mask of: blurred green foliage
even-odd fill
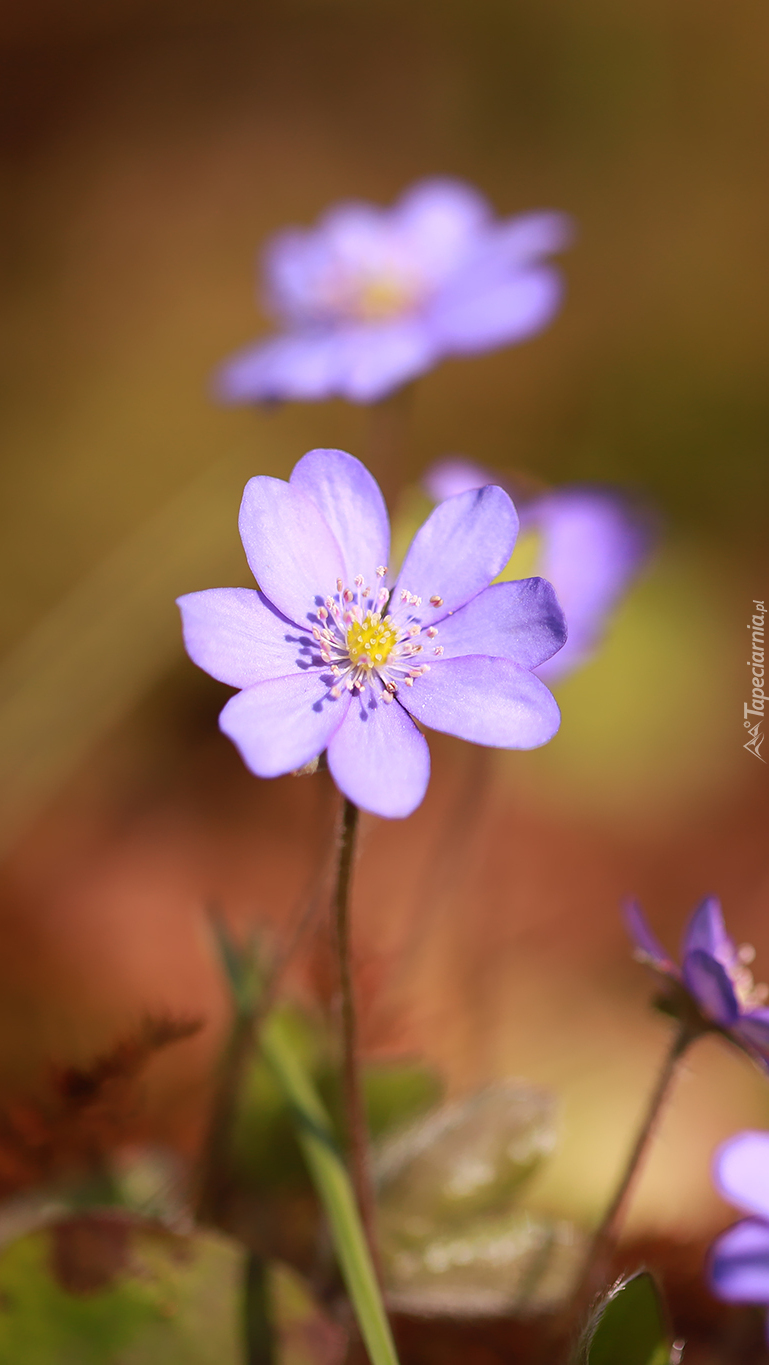
[[[295,1134],[295,1125],[291,1110],[270,1067],[257,1053],[252,1060],[243,1087],[242,1098],[233,1138],[233,1154],[238,1180],[255,1189],[309,1188],[309,1180]],[[433,1070],[413,1061],[408,1063],[367,1065],[364,1076],[364,1091],[370,1134],[376,1139],[395,1126],[410,1121],[439,1101],[442,1093],[441,1082]],[[342,1138],[342,1103],[338,1070],[335,1066],[328,1033],[314,1020],[289,1006],[279,1011],[281,1024],[302,1066],[308,1070],[329,1112],[340,1142]]]

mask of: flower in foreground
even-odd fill
[[[341,791],[359,807],[387,817],[406,817],[421,803],[429,781],[429,749],[417,722],[486,746],[529,749],[546,743],[559,727],[559,710],[547,687],[531,672],[560,647],[566,637],[563,616],[552,587],[540,577],[488,586],[509,560],[519,524],[508,494],[495,485],[462,493],[437,507],[414,538],[399,574],[392,579],[388,569],[390,529],[384,501],[375,480],[359,461],[341,450],[312,450],[297,463],[288,482],[262,475],[248,481],[238,519],[242,541],[259,589],[225,588],[191,593],[179,599],[186,647],[194,662],[221,681],[241,689],[224,707],[219,722],[255,775],[272,777],[301,769],[326,750],[330,772]]]
[[[703,1032],[715,1030],[722,1032],[769,1070],[769,1009],[764,1007],[768,992],[765,986],[755,984],[748,966],[754,955],[750,944],[738,948],[727,934],[719,900],[709,896],[693,913],[684,934],[680,969],[670,958],[651,931],[639,906],[633,901],[624,908],[627,927],[636,945],[636,956],[663,977],[672,989],[672,994],[692,1006],[694,1026]]]
[[[586,663],[602,640],[608,619],[648,557],[652,539],[647,518],[619,488],[576,483],[533,496],[510,486],[520,516],[521,530],[535,532],[541,539],[537,569],[553,585],[565,614],[569,634],[565,646],[537,671],[551,683]],[[465,459],[454,457],[436,462],[427,472],[424,482],[427,493],[436,501],[491,482],[505,486],[505,479]]]
[[[718,1149],[714,1161],[714,1183],[723,1197],[751,1216],[735,1224],[718,1238],[711,1249],[709,1275],[711,1286],[716,1296],[728,1302],[764,1304],[769,1308],[769,1132],[748,1130],[729,1139]],[[769,1337],[769,1319],[766,1332]]]
[[[358,202],[343,203],[328,211],[315,228],[282,231],[265,250],[266,305],[281,327],[279,335],[255,344],[229,360],[218,373],[217,389],[224,401],[316,400],[338,395],[360,404],[375,401],[429,369],[445,355],[478,353],[520,341],[545,327],[556,311],[562,294],[559,274],[542,259],[563,248],[569,240],[569,221],[559,212],[534,212],[496,222],[485,199],[472,187],[453,179],[429,179],[416,184],[389,210]]]

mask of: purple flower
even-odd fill
[[[508,484],[520,513],[521,530],[538,532],[541,540],[538,570],[554,586],[567,621],[569,634],[564,648],[537,672],[552,682],[586,663],[601,641],[608,618],[649,555],[651,540],[649,521],[620,490],[587,484],[562,487],[536,496]],[[437,500],[494,482],[504,485],[505,480],[463,458],[443,459],[432,466],[425,478],[426,491]]]
[[[748,944],[738,949],[726,932],[720,904],[715,897],[705,899],[693,913],[683,937],[681,968],[676,965],[661,946],[651,931],[639,906],[631,901],[625,908],[626,925],[636,945],[636,955],[672,984],[673,994],[682,994],[694,1008],[702,1031],[715,1029],[724,1033],[765,1068],[769,1068],[769,1010],[763,1006],[767,996],[767,987],[756,986],[747,964],[753,960],[753,950]]]
[[[304,767],[325,750],[336,785],[358,806],[386,817],[406,817],[421,803],[429,780],[429,750],[417,722],[486,746],[528,749],[546,743],[559,727],[559,710],[548,689],[530,671],[559,648],[565,637],[563,617],[551,586],[539,578],[488,586],[508,560],[519,528],[515,508],[505,491],[493,486],[460,494],[435,509],[414,539],[395,582],[388,576],[389,526],[385,505],[376,481],[358,460],[338,450],[312,450],[297,463],[288,481],[256,476],[246,485],[238,522],[248,561],[260,588],[224,588],[192,593],[179,599],[186,647],[194,662],[218,679],[242,690],[224,706],[219,725],[237,746],[248,767],[259,776],[272,777]]]
[[[569,221],[561,214],[543,211],[495,222],[485,199],[467,184],[449,179],[430,179],[417,183],[388,211],[358,201],[335,206],[314,229],[291,229],[276,235],[265,252],[266,304],[281,326],[280,335],[245,349],[221,367],[217,388],[224,401],[316,400],[338,395],[359,403],[373,402],[427,370],[445,355],[478,353],[523,340],[548,324],[562,296],[559,275],[541,259],[563,248],[569,240]]]
[[[769,1132],[745,1131],[728,1140],[718,1149],[714,1161],[714,1183],[724,1198],[752,1216],[735,1224],[717,1239],[711,1250],[709,1272],[711,1286],[716,1296],[728,1302],[769,1304]]]

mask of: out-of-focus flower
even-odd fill
[[[496,222],[485,199],[469,185],[450,179],[430,179],[413,186],[389,211],[359,202],[341,204],[326,214],[315,228],[283,231],[267,246],[264,263],[267,307],[283,328],[280,335],[246,349],[222,366],[216,386],[225,401],[316,400],[338,395],[359,403],[373,402],[427,370],[445,355],[478,353],[523,340],[548,324],[562,297],[560,276],[542,259],[563,248],[571,236],[567,218],[556,212],[536,212]]]
[[[709,896],[693,912],[683,937],[681,968],[676,965],[652,933],[638,903],[630,902],[625,908],[626,925],[636,945],[636,955],[671,984],[673,1011],[677,1013],[676,998],[693,1008],[692,1023],[695,1030],[722,1032],[769,1070],[769,1010],[763,1006],[768,994],[766,986],[756,986],[748,966],[755,955],[750,944],[738,948],[727,934],[719,900]]]
[[[714,1182],[722,1197],[752,1216],[735,1224],[717,1239],[711,1251],[709,1270],[710,1284],[716,1296],[728,1302],[769,1305],[769,1132],[745,1131],[728,1140],[718,1149],[714,1161]],[[769,1337],[769,1319],[766,1332]]]
[[[387,817],[406,817],[422,801],[429,779],[429,747],[414,721],[486,746],[529,749],[546,743],[559,727],[559,712],[551,693],[531,671],[558,649],[566,636],[563,617],[552,587],[540,577],[488,586],[508,560],[519,528],[515,508],[505,491],[494,486],[468,491],[437,506],[414,539],[395,583],[388,577],[389,522],[377,482],[357,459],[338,450],[313,450],[297,463],[288,482],[268,477],[254,477],[245,488],[239,524],[246,555],[260,589],[213,589],[180,597],[185,644],[193,661],[220,680],[242,690],[225,705],[219,725],[238,747],[249,769],[268,778],[303,768],[325,750],[335,783],[357,806]]]
[[[492,472],[461,458],[448,458],[435,463],[425,475],[425,489],[436,501],[491,482],[508,486],[519,511],[521,530],[537,532],[541,540],[537,570],[554,586],[568,623],[568,639],[563,649],[537,671],[552,682],[586,663],[599,644],[608,619],[649,555],[651,538],[648,520],[619,489],[587,484],[566,486],[533,496]]]

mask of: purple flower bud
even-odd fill
[[[625,908],[625,920],[629,932],[636,945],[637,956],[659,974],[685,992],[700,1017],[703,1032],[710,1028],[720,1030],[769,1071],[769,1009],[765,1008],[768,988],[755,984],[748,965],[752,958],[752,949],[747,945],[737,948],[726,932],[720,902],[713,896],[704,900],[694,912],[685,931],[681,952],[682,964],[679,968],[660,945],[652,933],[639,906],[631,901]]]

